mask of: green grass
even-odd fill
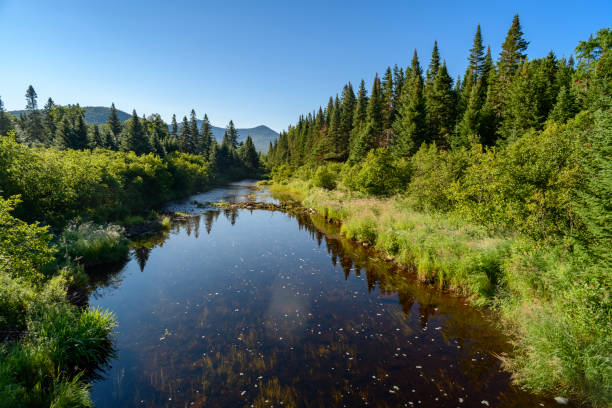
[[[59,252],[59,256],[63,257],[66,262],[73,262],[88,267],[108,263],[112,263],[117,262],[126,258],[129,251],[129,241],[125,238],[123,228],[114,224],[99,225],[88,222],[79,224],[71,223],[58,238]]]

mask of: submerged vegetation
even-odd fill
[[[612,404],[612,262],[609,249],[612,245],[611,213],[612,193],[612,32],[605,28],[576,48],[577,61],[556,58],[552,52],[544,58],[528,60],[519,18],[515,16],[496,64],[484,47],[478,26],[465,75],[453,83],[435,45],[425,78],[415,51],[410,68],[388,68],[382,81],[376,75],[369,97],[362,82],[356,96],[349,82],[340,98],[331,98],[326,108],[302,117],[272,146],[266,162],[271,169],[273,190],[289,194],[329,219],[340,221],[345,236],[376,247],[405,267],[412,268],[421,279],[461,293],[498,310],[515,341],[514,356],[505,360],[517,382],[530,391],[568,396],[601,408]]]

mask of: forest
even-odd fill
[[[332,221],[341,222],[343,235],[375,248],[418,274],[420,279],[468,297],[477,305],[487,306],[501,315],[503,324],[515,343],[515,357],[502,357],[516,382],[528,390],[548,394],[565,393],[598,407],[612,404],[612,257],[612,31],[607,27],[576,46],[575,57],[559,58],[552,51],[543,58],[529,59],[519,16],[515,15],[495,61],[478,24],[468,56],[466,72],[453,80],[435,41],[429,63],[424,70],[415,50],[409,67],[388,67],[381,78],[375,74],[369,94],[362,79],[356,93],[350,81],[326,106],[304,115],[272,144],[266,161],[272,172],[271,188],[292,195]]]
[[[96,378],[98,371],[114,353],[112,344],[116,321],[111,312],[79,305],[78,293],[88,282],[88,267],[125,260],[130,249],[125,229],[144,223],[160,230],[169,228],[169,218],[154,211],[166,201],[192,194],[232,180],[258,176],[260,158],[249,136],[243,144],[237,142],[237,132],[231,120],[220,146],[211,135],[207,116],[200,130],[196,123],[195,112],[179,126],[174,118],[169,127],[158,114],[140,118],[135,112],[126,122],[119,121],[113,104],[107,123],[100,126],[85,124],[82,109],[77,105],[59,106],[49,99],[43,109],[38,109],[36,90],[31,85],[26,92],[26,113],[18,117],[7,114],[0,103],[0,260],[0,407],[61,407],[92,406],[87,383]]]

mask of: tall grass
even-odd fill
[[[59,255],[64,257],[65,261],[73,261],[86,267],[94,266],[100,264],[117,262],[126,258],[129,251],[129,242],[125,237],[123,228],[115,224],[98,225],[90,222],[80,223],[71,222],[58,238]]]

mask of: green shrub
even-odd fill
[[[357,189],[365,193],[378,196],[386,196],[394,194],[401,191],[409,180],[409,175],[404,161],[400,166],[395,162],[389,150],[384,148],[379,149],[371,150],[361,165],[354,184],[357,186]]]
[[[336,188],[336,175],[326,166],[320,166],[316,171],[312,179],[312,186],[323,188],[328,190],[332,190]]]

